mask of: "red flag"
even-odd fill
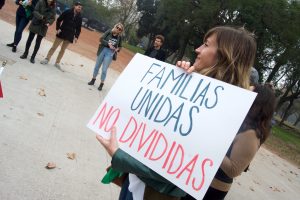
[[[3,94],[2,90],[1,81],[0,82],[0,98],[3,98]]]

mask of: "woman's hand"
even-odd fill
[[[113,50],[115,50],[115,47],[110,43],[108,43],[109,48]]]
[[[191,73],[195,71],[195,67],[193,66],[189,66],[191,65],[190,62],[184,61],[177,61],[176,66],[177,66],[183,69],[188,73]]]
[[[110,139],[106,139],[101,136],[97,134],[96,136],[97,140],[101,143],[111,157],[112,157],[117,150],[118,148],[118,143],[116,137],[116,127],[113,127],[111,131],[111,135]]]

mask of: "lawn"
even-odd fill
[[[133,52],[134,53],[139,53],[144,54],[145,51],[141,48],[136,46],[131,45],[125,42],[123,42],[122,45],[123,47]]]
[[[278,155],[283,158],[289,161],[299,167],[300,167],[300,133],[292,129],[284,127],[274,126],[272,129],[272,133],[264,145],[265,147]]]

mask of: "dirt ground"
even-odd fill
[[[99,40],[101,33],[95,32],[97,31],[92,31],[82,27],[81,32],[79,39],[77,43],[69,45],[68,49],[73,51],[93,60],[97,59],[96,58],[96,53],[98,48]],[[15,25],[15,19],[16,11],[18,7],[12,0],[6,0],[4,7],[0,11],[0,19],[8,22]],[[122,72],[129,62],[134,55],[135,54],[124,48],[119,52],[117,60],[112,62],[111,67],[117,71]],[[55,21],[47,32],[46,39],[50,41],[54,41],[56,32],[55,27]],[[13,34],[10,39],[6,42],[10,44],[13,40]],[[28,39],[23,37],[22,40],[26,40]],[[28,30],[29,24],[25,30]]]

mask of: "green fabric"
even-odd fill
[[[120,172],[115,170],[110,167],[106,174],[105,175],[102,179],[101,181],[102,183],[107,184],[111,183],[114,179],[122,176],[123,174],[123,172]]]
[[[26,6],[25,9],[26,17],[29,18],[30,17],[32,12],[31,11],[30,7],[28,6]]]
[[[125,152],[119,148],[114,155],[113,154],[111,165],[112,163],[112,167],[115,170],[126,173],[131,173],[137,175],[146,185],[163,194],[164,194],[176,197],[182,197],[186,195],[186,193],[182,190],[166,179],[154,171]]]

